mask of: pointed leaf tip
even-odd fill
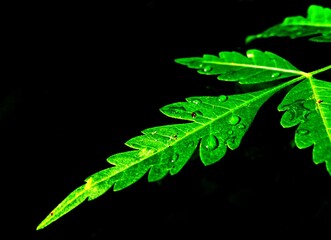
[[[47,217],[37,226],[37,230],[43,229],[44,228],[52,223],[73,209],[83,202],[88,196],[88,194],[89,190],[85,188],[86,186],[87,185],[82,185],[69,194],[55,209],[51,211]]]

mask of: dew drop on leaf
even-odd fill
[[[276,72],[271,75],[272,78],[276,78],[280,76],[282,74],[278,72]]]
[[[230,135],[234,134],[233,133],[233,130],[229,130],[228,133]]]
[[[238,127],[240,129],[245,129],[245,125],[243,124],[239,124]]]
[[[305,129],[301,129],[297,130],[297,133],[300,135],[305,135],[309,134],[309,130]]]
[[[209,72],[213,69],[212,68],[211,66],[207,66],[202,70],[205,72]]]
[[[241,118],[240,117],[236,115],[232,115],[228,121],[229,124],[232,125],[236,125],[240,122]]]
[[[254,53],[250,52],[248,52],[247,55],[248,58],[254,58]]]
[[[192,103],[196,104],[200,104],[202,101],[199,99],[192,99]]]
[[[309,110],[304,110],[302,114],[303,121],[305,121],[309,119],[311,115],[311,111]]]
[[[220,102],[224,102],[229,98],[225,95],[220,95],[218,98],[218,99]]]
[[[203,115],[203,113],[202,112],[198,110],[199,111],[194,112],[198,115],[204,116]]]
[[[208,150],[213,150],[217,148],[219,144],[217,137],[213,135],[211,135],[207,137],[205,144],[205,148]]]
[[[176,153],[174,153],[172,157],[171,162],[174,163],[179,157],[180,156]]]
[[[232,146],[235,142],[236,137],[232,136],[233,137],[229,137],[226,141],[226,143],[228,146]]]

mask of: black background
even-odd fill
[[[150,239],[172,237],[193,237],[200,233],[206,239],[213,237],[224,238],[241,234],[266,237],[277,234],[325,233],[331,222],[331,181],[324,164],[316,165],[311,160],[312,148],[299,150],[291,145],[295,128],[283,129],[279,123],[282,114],[276,110],[284,93],[276,95],[262,107],[239,148],[234,151],[229,150],[223,160],[205,168],[198,158],[194,158],[176,176],[168,176],[158,183],[148,183],[146,176],[130,187],[115,193],[111,190],[94,201],[84,203],[43,230],[34,230],[48,213],[74,189],[83,184],[86,177],[109,166],[105,159],[115,153],[131,150],[123,144],[146,128],[179,122],[163,115],[159,110],[162,106],[193,96],[229,94],[238,92],[238,85],[216,81],[215,77],[203,76],[174,62],[175,58],[216,54],[221,51],[237,51],[244,54],[250,47],[273,52],[283,57],[304,71],[311,71],[330,64],[326,57],[326,44],[312,43],[305,38],[293,40],[282,38],[257,40],[249,45],[243,43],[247,35],[258,33],[290,16],[305,15],[310,3],[326,6],[326,1],[168,1],[156,0],[131,2],[59,4],[19,4],[8,7],[3,30],[5,61],[1,89],[0,127],[1,131],[3,172],[2,177],[5,223],[2,230],[10,234],[10,238],[51,240],[82,239],[107,239],[137,237]],[[330,80],[330,74],[324,73],[318,78]]]

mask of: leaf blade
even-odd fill
[[[198,73],[206,75],[217,75],[218,80],[229,81],[235,81],[241,84],[253,84],[274,81],[295,76],[301,76],[306,74],[295,67],[290,63],[276,54],[267,51],[263,52],[256,49],[251,49],[247,51],[245,56],[237,52],[230,52],[226,51],[220,52],[218,56],[206,54],[201,57],[197,57],[181,58],[175,59],[175,62],[180,64],[185,65],[189,68],[197,69]]]
[[[308,40],[316,42],[322,42],[326,43],[331,42],[331,9],[327,8],[317,5],[310,5],[307,11],[307,19],[301,16],[297,16],[289,17],[285,18],[281,24],[277,24],[267,29],[261,33],[254,35],[247,36],[245,42],[247,44],[256,39],[262,38],[279,37],[289,37],[293,39],[301,37],[312,37]]]
[[[185,123],[161,126],[145,129],[142,136],[135,137],[126,142],[127,146],[139,149],[111,155],[107,160],[113,166],[100,171],[86,178],[86,184],[78,188],[71,193],[38,225],[37,230],[44,228],[72,210],[87,199],[93,200],[105,193],[114,185],[113,191],[122,190],[140,179],[148,171],[148,181],[156,181],[161,179],[169,173],[173,175],[178,173],[191,157],[199,144],[199,154],[204,165],[210,165],[220,160],[225,154],[227,148],[236,149],[250,126],[258,110],[266,100],[282,87],[274,87],[254,92],[234,95],[214,97],[188,97],[185,102],[169,104],[160,109],[162,113],[170,117],[192,121],[189,123]],[[152,141],[162,142],[159,144],[148,144]]]

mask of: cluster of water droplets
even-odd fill
[[[177,173],[185,164],[189,159],[195,150],[197,145],[194,141],[185,141],[178,144],[180,145],[171,146],[165,151],[167,151],[166,155],[168,160],[167,165],[167,169],[173,174]]]
[[[229,102],[229,96],[225,95],[220,95],[215,99],[219,104],[215,103],[215,107],[217,105],[223,106],[225,103],[223,110],[219,109],[225,114],[219,120],[223,122],[217,123],[219,129],[214,129],[207,135],[203,136],[200,143],[203,150],[203,154],[206,154],[205,157],[212,156],[219,156],[226,151],[227,146],[231,149],[235,149],[239,144],[241,139],[245,132],[247,127],[247,123],[245,123],[240,115],[235,112],[231,113],[231,102]],[[184,119],[193,120],[203,124],[205,120],[207,125],[214,124],[209,122],[211,117],[205,111],[205,117],[204,114],[204,107],[209,107],[204,105],[203,99],[196,97],[188,98],[188,104],[170,106],[168,110],[172,115]],[[179,157],[179,154],[174,152],[168,155],[169,162],[168,169],[174,168]],[[217,108],[215,108],[215,114],[217,114]],[[203,115],[205,118],[198,118]],[[191,148],[191,145],[186,147]]]
[[[293,126],[297,124],[306,122],[307,121],[311,118],[312,114],[315,114],[315,104],[316,104],[314,100],[312,99],[308,99],[306,100],[302,99],[300,100],[294,101],[293,103],[283,106],[286,111],[287,109],[286,121],[290,123],[291,125],[289,126]],[[295,132],[299,135],[307,135],[311,132],[307,129],[303,128],[300,128]]]
[[[209,65],[201,64],[199,65],[200,71],[201,72],[207,73],[212,71],[214,69]]]
[[[242,131],[246,128],[246,124],[242,123],[242,119],[239,115],[235,114],[233,114],[228,117],[226,121],[227,125],[227,127],[222,128],[222,131],[227,131],[224,133],[218,133],[212,134],[208,136],[208,140],[205,141],[205,149],[209,151],[215,150],[221,144],[222,144],[234,147],[237,143],[236,141],[238,137],[238,131]],[[228,101],[228,96],[224,95],[221,95],[218,97],[218,101],[223,103],[224,102]],[[222,137],[217,137],[219,135]]]
[[[298,100],[291,104],[291,108],[289,109],[291,116],[291,120],[295,120],[297,119],[303,122],[308,120],[312,110],[314,109],[314,105],[315,106],[313,101]],[[313,105],[312,105],[309,103],[313,103]]]
[[[189,149],[193,152],[197,144],[193,141],[186,141],[176,144],[182,137],[183,139],[183,134],[178,129],[174,128],[168,128],[167,132],[155,130],[150,132],[154,139],[154,141],[159,141],[164,143],[164,149],[159,153],[160,155],[154,160],[158,163],[153,168],[153,173],[151,174],[162,176],[168,171],[177,173],[182,167],[185,161],[185,155]],[[147,149],[143,151],[147,157],[149,153]]]
[[[237,144],[239,144],[240,143],[235,141],[237,140],[239,133],[239,131],[244,131],[242,130],[246,129],[246,126],[242,121],[241,117],[235,114],[233,114],[229,117],[228,122],[228,124],[231,126],[227,133],[228,135],[227,139],[226,140],[226,144],[231,148],[235,148]]]

